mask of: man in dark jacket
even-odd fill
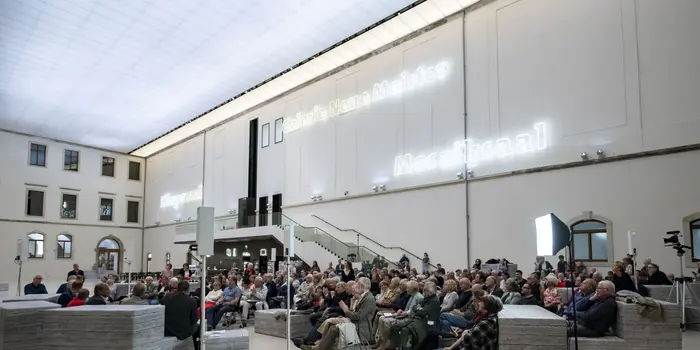
[[[667,275],[663,272],[659,271],[659,268],[657,264],[652,263],[647,266],[648,276],[648,280],[643,284],[650,285],[671,285],[674,283],[669,280]]]
[[[79,269],[79,265],[77,264],[73,264],[73,269],[67,273],[67,278],[69,278],[72,276],[83,276],[84,278],[84,273],[83,271]]]
[[[272,274],[267,273],[263,275],[264,283],[267,289],[266,301],[270,309],[278,308],[281,306],[277,302],[272,299],[277,297],[278,293],[277,285],[274,280]]]
[[[423,290],[424,299],[415,310],[411,319],[400,321],[390,327],[389,333],[391,341],[396,347],[405,346],[410,337],[412,344],[419,345],[415,348],[421,348],[430,333],[438,335],[440,326],[439,320],[441,308],[440,302],[437,296],[437,287],[435,283],[429,282],[425,282]],[[386,344],[386,342],[380,346],[381,350]]]
[[[77,280],[73,281],[69,281],[68,283],[66,292],[62,293],[59,297],[57,302],[61,307],[65,308],[70,301],[77,295],[79,291],[83,286],[82,280]]]
[[[471,281],[467,278],[461,278],[459,281],[459,287],[460,291],[458,300],[455,303],[454,308],[459,310],[465,306],[470,301],[472,296],[471,287]]]
[[[162,299],[162,304],[165,308],[164,336],[169,337],[175,337],[179,340],[183,340],[192,336],[194,343],[195,349],[199,349],[199,328],[197,325],[197,308],[196,301],[188,295],[189,289],[189,281],[183,280],[178,283],[176,293],[169,293]]]
[[[533,293],[532,289],[529,283],[527,283],[522,286],[521,291],[522,298],[520,300],[519,305],[535,305],[542,306],[542,303],[536,297]]]
[[[32,283],[30,283],[24,286],[24,295],[41,294],[48,294],[47,290],[45,286],[42,282],[43,278],[41,275],[36,275],[33,279]]]
[[[601,281],[598,285],[595,294],[585,303],[577,304],[577,320],[576,329],[574,329],[574,325],[571,321],[567,330],[567,336],[574,336],[575,331],[579,337],[602,337],[614,323],[616,319],[617,303],[615,300],[615,287],[613,283],[609,281]]]
[[[110,293],[109,285],[102,283],[100,283],[94,286],[94,295],[86,301],[86,305],[107,305],[107,299]]]

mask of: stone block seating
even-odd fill
[[[40,334],[42,331],[43,316],[42,311],[52,309],[61,308],[57,304],[44,301],[29,301],[27,302],[16,302],[0,304],[0,350],[7,349],[36,349],[42,346]]]
[[[287,333],[286,316],[286,309],[274,309],[272,310],[259,310],[255,312],[256,325],[255,330],[256,333],[268,335],[282,338],[286,338]],[[293,310],[290,317],[291,325],[291,338],[306,336],[313,326],[310,323],[310,313],[299,313]],[[278,317],[281,313],[282,317]]]
[[[526,305],[504,305],[503,310],[498,314],[499,322],[499,350],[556,350],[565,349],[567,345],[566,328],[567,324],[566,320],[538,306]]]
[[[700,330],[700,297],[700,283],[686,283],[686,306],[685,310],[686,314],[686,321],[688,324],[687,329]],[[667,301],[673,303],[677,302],[676,290],[675,286],[669,285],[646,285],[647,288],[651,297],[658,300]]]
[[[206,342],[206,348],[210,350],[249,350],[249,335],[247,329],[233,329],[235,330],[230,330],[215,332],[208,332]]]
[[[677,350],[682,350],[682,334],[679,327],[681,320],[680,305],[666,302],[659,301],[663,309],[664,319],[659,321],[639,314],[637,304],[621,302],[617,301],[618,311],[616,324],[613,328],[613,335],[600,338],[579,338],[579,350],[598,350],[629,349],[650,350],[654,349]],[[573,346],[575,340],[571,337],[568,342]]]
[[[59,300],[60,294],[31,294],[33,295],[28,295],[9,297],[3,299],[2,301],[3,303],[14,302],[43,301],[55,303]]]
[[[125,305],[100,305],[98,306],[86,306],[48,310],[43,312],[43,338],[46,343],[51,345],[51,349],[72,349],[85,348],[120,349],[159,350],[172,349],[176,341],[174,338],[164,338],[164,307],[160,306]]]

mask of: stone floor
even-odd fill
[[[285,339],[254,333],[254,326],[249,327],[250,341],[250,349],[277,349],[281,350],[286,349],[286,343]],[[695,350],[700,349],[700,332],[692,331],[686,331],[683,336],[683,350]],[[297,349],[294,345],[290,343],[290,349]]]

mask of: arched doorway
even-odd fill
[[[96,250],[96,261],[97,271],[99,275],[111,273],[119,274],[122,270],[123,250],[123,244],[119,239],[113,236],[108,236],[103,238],[99,241]]]

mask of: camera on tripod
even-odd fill
[[[680,231],[668,231],[666,234],[671,236],[663,239],[665,246],[670,247],[676,250],[677,256],[682,257],[686,253],[686,249],[692,249],[692,247],[686,246],[681,244],[679,239]]]

